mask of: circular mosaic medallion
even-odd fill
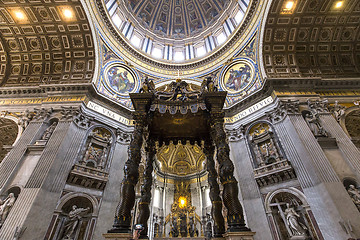
[[[126,94],[132,92],[135,88],[135,79],[134,75],[131,70],[121,65],[117,65],[113,66],[110,66],[106,72],[106,77],[107,83],[112,90],[119,94]]]
[[[228,68],[223,76],[221,83],[223,88],[231,93],[237,93],[243,90],[249,86],[254,78],[255,71],[253,65],[247,61],[243,60],[241,60],[236,62]]]

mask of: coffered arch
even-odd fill
[[[269,77],[320,77],[325,78],[358,77],[360,72],[360,31],[359,27],[360,21],[360,2],[356,0],[346,0],[336,7],[336,4],[340,1],[316,0],[293,0],[294,5],[291,11],[286,11],[285,4],[289,1],[281,0],[274,0],[270,7],[263,33],[263,61],[266,74]]]
[[[95,58],[94,41],[91,33],[90,24],[85,13],[85,11],[79,0],[41,0],[37,1],[7,0],[0,0],[0,86],[32,86],[44,84],[59,84],[90,83],[94,74],[95,64]]]

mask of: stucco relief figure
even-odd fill
[[[13,193],[10,193],[4,200],[0,200],[0,227],[2,226],[6,219],[12,207],[13,206],[16,199]]]
[[[318,114],[308,113],[306,113],[305,118],[305,119],[307,122],[311,131],[312,131],[315,137],[326,137],[328,136],[326,132],[322,126],[321,126]]]
[[[49,140],[57,125],[57,122],[54,122],[46,129],[41,138],[41,140],[45,140],[45,141]]]
[[[90,209],[89,207],[84,209],[85,208],[79,208],[75,205],[73,205],[71,210],[68,215],[68,218],[65,223],[64,231],[62,235],[62,240],[70,240],[75,239],[75,235],[77,231],[80,227],[80,222],[84,217],[84,216]]]
[[[352,200],[360,212],[360,191],[357,189],[356,189],[354,185],[350,185],[348,190],[347,190]]]
[[[300,222],[299,221],[300,216],[292,207],[291,208],[289,203],[286,204],[287,207],[284,212],[286,220],[286,223],[291,231],[293,236],[306,236],[306,226],[305,226]]]

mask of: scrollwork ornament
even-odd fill
[[[312,101],[309,99],[307,99],[307,104],[310,111],[316,114],[324,113],[328,113],[329,111],[329,107],[328,100],[326,99],[322,100],[318,100]]]
[[[82,128],[86,129],[90,127],[92,121],[94,121],[94,117],[85,115],[85,114],[81,112],[77,112],[79,113],[74,117],[74,123],[81,128]]]
[[[234,142],[239,141],[244,138],[245,134],[245,127],[242,125],[235,129],[225,129],[227,137],[228,135],[228,139],[230,142]]]
[[[283,121],[288,114],[299,114],[299,101],[297,100],[288,100],[286,101],[280,101],[278,105],[275,109],[271,111],[266,113],[267,117],[267,118],[270,122],[275,123]]]
[[[124,131],[122,129],[118,128],[116,131],[117,137],[117,142],[118,142],[122,144],[129,144],[131,140],[132,136],[132,134]]]
[[[70,106],[71,107],[66,107],[62,106],[60,112],[61,116],[61,120],[70,120],[72,119],[80,113],[80,109],[78,107],[74,107]]]
[[[34,108],[34,115],[33,119],[38,120],[44,120],[50,117],[53,112],[53,108],[42,108],[40,109]]]
[[[34,117],[34,113],[29,111],[30,110],[25,110],[23,113],[19,114],[13,113],[17,118],[18,116],[18,125],[22,127],[24,129],[28,126],[30,122],[33,118]]]

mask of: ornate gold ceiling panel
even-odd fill
[[[30,85],[76,83],[87,83],[91,82],[94,72],[95,64],[95,55],[93,38],[91,34],[89,23],[84,10],[79,0],[43,0],[33,1],[11,0],[0,0],[0,86],[17,86]]]
[[[359,26],[360,20],[360,2],[356,0],[343,1],[341,7],[336,7],[337,1],[320,0],[308,1],[294,1],[294,8],[290,11],[285,11],[285,1],[279,0],[274,0],[270,8],[265,27],[263,39],[263,44],[264,66],[268,77],[321,77],[325,78],[346,77],[358,77],[360,72],[360,30]]]
[[[171,174],[183,176],[192,174],[200,172],[204,170],[204,164],[205,156],[201,149],[198,145],[191,145],[189,142],[184,145],[180,144],[180,143],[176,145],[171,142],[169,145],[162,146],[159,150],[157,154],[157,159],[160,163],[160,170],[165,173],[169,173]]]

